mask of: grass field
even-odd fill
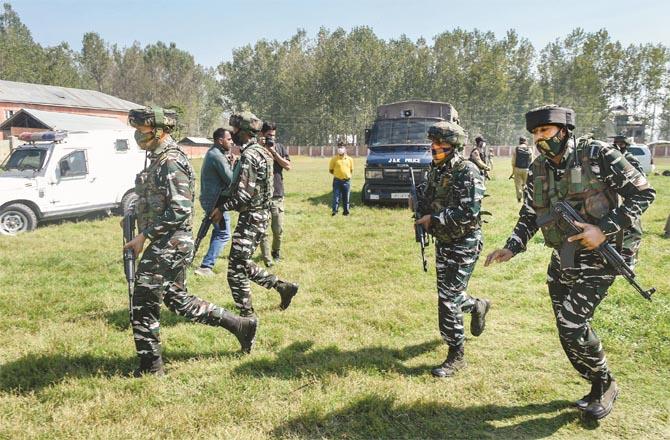
[[[670,438],[670,281],[670,241],[660,237],[670,209],[670,177],[650,177],[659,196],[643,218],[645,233],[638,270],[641,284],[659,289],[652,303],[646,302],[622,280],[617,281],[595,315],[594,326],[605,346],[621,390],[614,412],[598,425],[582,423],[570,403],[588,391],[588,385],[579,379],[560,348],[544,280],[549,254],[537,235],[527,251],[506,264],[484,268],[480,258],[468,291],[494,301],[485,333],[479,338],[468,337],[465,350],[469,366],[452,379],[435,380],[429,370],[444,359],[447,352],[438,335],[433,251],[428,275],[422,271],[407,209],[363,207],[359,204],[364,162],[358,158],[352,197],[354,204],[351,217],[330,217],[330,183],[326,159],[293,158],[294,170],[286,174],[287,189],[284,260],[273,269],[283,278],[300,282],[300,291],[288,311],[278,311],[279,294],[256,286],[252,288],[260,324],[256,347],[250,356],[239,356],[237,340],[223,329],[191,324],[163,309],[162,332],[168,375],[164,378],[129,378],[136,361],[131,333],[127,323],[127,296],[121,258],[121,233],[117,217],[51,224],[19,237],[0,237],[0,438],[350,438]],[[495,215],[484,227],[485,253],[503,244],[515,221],[518,209],[506,159],[496,162],[484,207]],[[216,278],[189,277],[190,292],[233,309],[225,275],[227,260],[221,258],[215,268]],[[659,163],[662,170],[670,167],[668,161]],[[198,263],[207,246],[203,245],[197,258]]]

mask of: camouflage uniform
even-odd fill
[[[463,312],[472,314],[471,333],[478,337],[484,329],[484,319],[491,302],[469,296],[465,290],[483,246],[481,230],[481,204],[485,190],[483,178],[476,165],[464,159],[460,152],[465,135],[463,129],[455,123],[443,121],[435,124],[429,128],[428,137],[434,142],[431,148],[433,157],[426,179],[417,189],[418,209],[422,217],[430,215],[430,233],[435,237],[438,304],[438,325],[441,336],[449,347],[448,356],[442,365],[432,370],[432,374],[437,377],[448,377],[464,366],[464,341]]]
[[[430,233],[435,236],[439,331],[445,342],[451,347],[461,347],[464,341],[463,313],[471,313],[477,300],[466,293],[468,283],[483,246],[480,218],[481,202],[484,196],[485,188],[481,174],[475,164],[466,160],[456,150],[452,158],[437,166],[431,163],[426,181],[419,187],[421,214],[433,214]]]
[[[530,168],[518,221],[505,247],[515,254],[524,251],[528,242],[538,230],[537,220],[548,212],[556,202],[566,200],[584,216],[587,222],[599,226],[611,244],[622,250],[622,257],[630,259],[639,245],[639,235],[630,233],[635,227],[640,216],[654,200],[655,194],[644,175],[634,168],[617,149],[587,136],[577,140],[576,146],[570,139],[558,167],[543,154],[535,159]],[[574,267],[566,267],[558,251],[567,235],[553,223],[542,227],[546,246],[554,247],[547,273],[547,284],[561,344],[570,362],[580,375],[591,382],[593,386],[591,393],[578,401],[576,405],[599,418],[608,415],[617,392],[610,372],[602,345],[590,324],[596,308],[604,298],[615,277],[614,272],[596,252],[583,249],[576,251]],[[605,389],[614,391],[608,398],[608,410],[597,407]],[[564,110],[553,106],[548,106],[530,112]],[[568,121],[575,117],[571,112]]]
[[[192,321],[225,328],[233,332],[238,330],[239,318],[222,308],[192,295],[187,292],[184,272],[193,257],[192,219],[195,184],[195,175],[187,156],[168,135],[149,155],[150,165],[137,176],[135,191],[139,197],[135,206],[138,228],[150,242],[143,254],[137,268],[136,281],[132,305],[132,325],[136,349],[140,358],[159,359],[161,355],[160,330],[159,321],[161,300],[172,311]]]
[[[270,219],[270,209],[273,192],[273,169],[274,159],[268,150],[256,142],[256,138],[251,138],[243,148],[237,165],[230,193],[221,198],[218,204],[221,211],[239,210],[238,221],[233,235],[228,267],[227,277],[233,298],[241,316],[254,316],[250,287],[250,280],[268,289],[274,288],[278,290],[281,296],[280,309],[286,309],[297,292],[297,285],[279,280],[277,276],[260,267],[253,262],[252,257],[268,227]],[[236,120],[238,115],[231,116],[231,125],[235,127],[238,123],[246,124],[244,118],[260,121],[251,113]]]

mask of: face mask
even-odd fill
[[[346,149],[341,147],[339,148],[337,148],[337,153],[340,155],[344,155],[346,153]]]
[[[561,130],[558,130],[553,137],[549,138],[541,139],[536,142],[536,146],[540,152],[549,158],[553,158],[557,156],[562,152],[565,145],[565,141],[568,139],[561,139],[560,136]]]
[[[143,133],[136,129],[134,136],[135,140],[140,148],[144,150],[150,150],[154,149],[155,141],[155,135],[153,131],[151,132]]]
[[[452,149],[449,147],[445,148],[445,147],[434,144],[431,146],[431,150],[433,161],[436,165],[441,164],[448,156],[451,152]]]
[[[237,132],[232,134],[231,136],[234,143],[239,146],[242,146],[241,131],[237,131]]]

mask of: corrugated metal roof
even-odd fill
[[[72,88],[0,80],[0,102],[10,102],[24,104],[38,104],[82,108],[126,111],[143,106],[141,105],[96,91]]]
[[[115,118],[81,115],[69,113],[53,112],[29,109],[22,109],[0,125],[0,129],[6,129],[12,126],[12,121],[18,118],[23,114],[27,114],[54,130],[83,131],[97,129],[120,129],[129,128],[128,125]]]
[[[198,137],[194,137],[188,136],[190,137],[185,137],[179,141],[179,143],[192,142],[190,143],[199,144],[205,144],[210,145],[214,142],[206,138]]]

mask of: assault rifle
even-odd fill
[[[653,287],[645,291],[635,280],[635,274],[614,247],[605,240],[595,251],[606,260],[609,265],[613,267],[618,274],[623,276],[638,292],[644,298],[651,301],[651,295],[657,290]],[[568,203],[564,201],[560,201],[555,204],[552,212],[537,221],[538,226],[540,227],[552,222],[560,221],[561,226],[565,225],[567,228],[567,234],[574,235],[582,232],[582,229],[575,224],[575,222],[586,223],[577,211]],[[560,250],[561,264],[566,263],[565,267],[574,267],[574,255],[579,246],[579,242],[573,242],[569,243],[566,241]]]
[[[199,247],[201,242],[207,235],[210,227],[212,223],[212,221],[210,217],[211,213],[206,213],[205,217],[204,217],[198,230],[196,238],[194,244],[194,248],[193,257],[194,259]]]
[[[128,288],[129,302],[129,310],[130,324],[132,328],[133,316],[133,300],[135,276],[135,266],[136,258],[133,249],[123,249],[124,270]],[[136,217],[133,211],[129,210],[125,215],[123,219],[123,243],[124,245],[131,241],[135,236],[135,227]]]
[[[422,225],[418,225],[414,224],[415,234],[415,241],[420,244],[420,248],[423,270],[427,273],[427,260],[425,254],[425,249],[428,244],[428,233]],[[419,210],[418,196],[417,195],[413,168],[410,167],[409,170],[411,178],[411,185],[410,192],[412,200],[412,206],[414,213],[413,217],[415,221],[421,218],[421,214]]]
[[[214,207],[210,212],[206,213],[205,217],[204,217],[198,230],[194,244],[194,250],[193,257],[194,259],[202,240],[207,236],[209,229],[212,224],[211,216]],[[220,224],[225,230],[225,218],[222,217]]]

